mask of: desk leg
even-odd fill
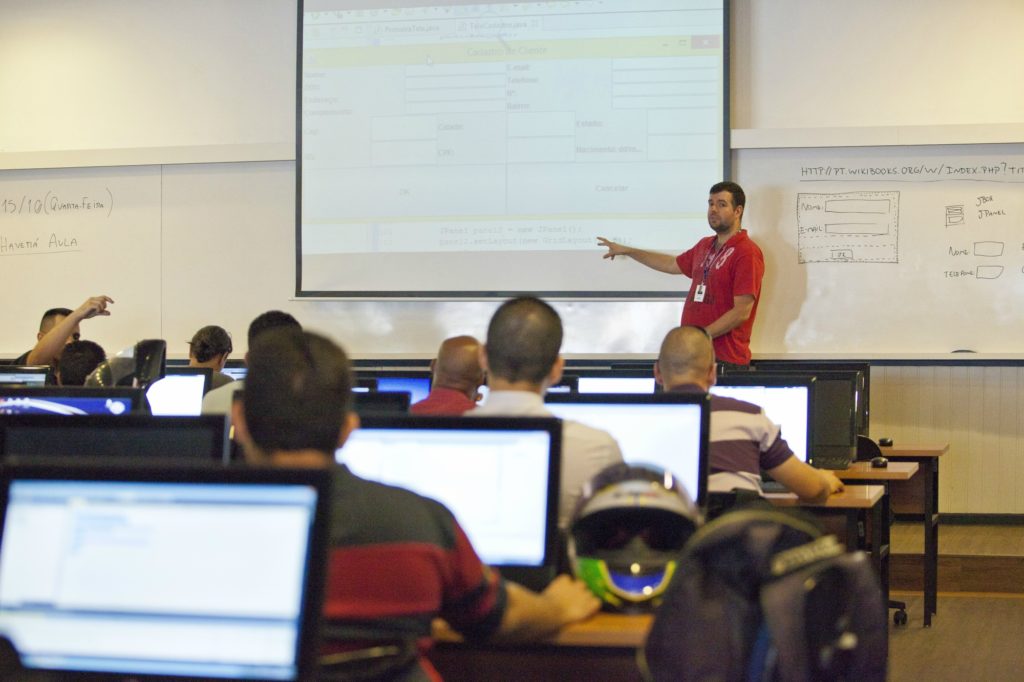
[[[885,603],[888,607],[889,602],[890,578],[889,574],[890,536],[890,505],[889,486],[887,482],[882,500],[870,510],[871,524],[872,550],[875,565],[881,584]]]
[[[938,507],[938,458],[923,458],[917,461],[924,470],[925,495],[924,506],[924,543],[925,549],[924,564],[924,627],[931,627],[931,616],[937,613],[937,590],[938,524],[939,520]]]

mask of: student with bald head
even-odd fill
[[[431,390],[428,396],[410,407],[410,413],[421,415],[458,416],[474,408],[479,395],[478,391],[484,380],[484,374],[480,362],[480,342],[472,336],[463,335],[449,338],[442,342],[436,358],[431,362],[432,378]]]
[[[711,395],[709,492],[727,492],[736,488],[760,491],[760,477],[762,470],[805,501],[822,502],[831,494],[843,490],[843,484],[832,472],[814,468],[798,459],[781,436],[780,427],[772,422],[758,406],[736,399]],[[665,337],[654,370],[656,380],[667,392],[706,393],[716,382],[716,364],[711,338],[703,328],[692,326],[673,328]]]

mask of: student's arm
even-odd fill
[[[749,318],[753,310],[755,299],[753,295],[734,296],[734,304],[732,308],[710,324],[705,328],[708,334],[713,338],[720,336],[739,326]]]
[[[626,256],[652,269],[669,274],[682,274],[675,256],[663,253],[644,250],[627,246],[613,242],[602,237],[598,237],[599,246],[607,247],[608,251],[602,258],[613,259],[617,256]]]
[[[109,316],[110,312],[106,307],[114,301],[106,295],[92,296],[58,323],[38,341],[36,345],[28,355],[27,364],[34,365],[43,365],[50,364],[55,358],[59,356],[67,340],[81,321],[97,316]]]
[[[799,497],[802,501],[818,503],[823,502],[832,494],[844,490],[844,484],[830,471],[814,468],[792,455],[781,464],[766,471],[769,475]]]
[[[594,614],[600,607],[600,602],[587,588],[584,584],[565,575],[559,575],[542,593],[535,593],[513,582],[506,582],[507,602],[500,626],[490,640],[500,642],[518,642],[542,639],[552,635],[565,625],[585,619]]]

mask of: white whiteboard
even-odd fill
[[[110,292],[117,303],[118,315],[86,323],[85,336],[101,342],[108,352],[114,352],[140,338],[159,337],[161,313],[161,201],[160,170],[157,166],[115,169],[78,169],[39,171],[5,171],[0,174],[0,269],[5,297],[2,345],[6,355],[16,356],[32,347],[41,313],[51,307],[76,307],[90,295]]]
[[[968,350],[987,353],[1019,353],[1024,323],[1024,145],[740,150],[735,153],[737,174],[749,197],[744,223],[765,252],[767,271],[753,345],[757,353],[825,353],[838,356],[880,353],[907,355]]]

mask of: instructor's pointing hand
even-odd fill
[[[603,237],[598,237],[598,243],[599,245],[608,249],[607,253],[603,255],[603,258],[608,259],[613,259],[617,256],[627,255],[629,248],[611,241]]]

